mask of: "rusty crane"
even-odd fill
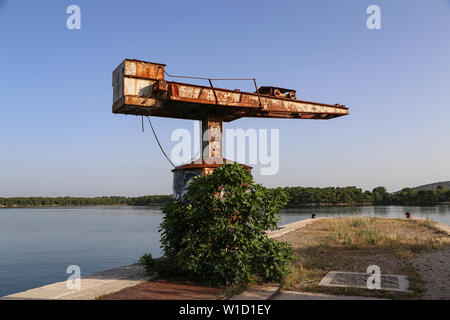
[[[116,114],[124,114],[198,120],[201,120],[201,144],[203,152],[200,160],[177,167],[173,170],[174,174],[174,194],[179,195],[192,177],[198,174],[208,174],[215,168],[224,162],[222,151],[222,133],[223,123],[245,117],[264,118],[309,119],[325,120],[347,115],[349,112],[346,106],[337,104],[333,105],[307,101],[297,100],[295,90],[273,87],[257,87],[256,81],[252,79],[255,86],[255,92],[245,92],[214,87],[211,78],[185,77],[178,78],[192,78],[208,80],[210,86],[203,86],[166,80],[165,76],[176,77],[168,75],[165,69],[165,64],[155,63],[131,59],[125,59],[113,72],[113,101],[112,112]]]

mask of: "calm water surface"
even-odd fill
[[[158,227],[163,218],[160,210],[146,207],[78,207],[76,208],[44,208],[0,209],[0,296],[22,291],[67,279],[66,269],[70,265],[78,265],[84,275],[136,262],[142,254],[150,253],[155,257],[161,256]],[[426,217],[450,225],[450,206],[413,207],[390,206],[386,207],[333,207],[288,209],[283,211],[279,225],[309,218],[313,212],[319,217],[332,216],[359,216],[404,217],[404,212],[409,211],[413,217]]]

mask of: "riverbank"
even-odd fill
[[[301,187],[288,187],[280,188],[285,191],[289,198],[286,208],[293,208],[303,206],[353,206],[376,205],[404,205],[413,206],[436,205],[450,204],[450,189],[446,189],[442,187],[431,190],[416,190],[413,188],[405,188],[400,191],[392,193],[388,193],[384,187],[379,187],[375,188],[371,191],[353,187],[327,187],[323,188]],[[147,196],[128,197],[122,196],[78,197],[72,197],[68,196],[60,197],[0,197],[0,208],[11,208],[53,206],[118,205],[146,206],[151,205],[162,206],[173,198],[172,195],[149,195]]]
[[[100,207],[107,206],[109,205],[99,204],[93,204],[91,205],[31,205],[21,206],[17,205],[7,206],[0,205],[0,209],[12,209],[17,208],[15,209],[28,208],[68,208],[75,207],[73,208],[86,207]],[[131,205],[123,204],[114,204],[110,206],[129,206]],[[161,206],[156,206],[159,207]]]
[[[126,207],[147,207],[160,209],[166,204],[164,203],[144,204],[140,205],[134,204],[125,204],[96,204],[78,205],[74,204],[62,205],[19,205],[15,204],[10,206],[7,206],[0,204],[0,209],[9,209],[32,208],[68,208],[75,207],[73,208],[92,207],[117,206]],[[316,208],[339,207],[359,207],[366,206],[381,207],[385,207],[387,204],[375,204],[370,202],[366,202],[362,203],[350,202],[352,203],[316,203],[304,204],[296,206],[285,206],[283,209],[289,210],[301,208]],[[405,203],[403,204],[391,204],[391,206],[404,207],[404,206],[413,207],[418,207],[427,206],[431,204],[411,204]],[[450,205],[450,202],[441,202],[430,205],[433,206]]]
[[[432,204],[423,203],[419,204],[403,203],[388,204],[368,202],[364,202],[358,203],[359,202],[341,203],[309,203],[296,206],[290,205],[285,206],[284,209],[293,209],[301,207],[307,207],[311,208],[318,207],[341,207],[364,206],[378,206],[380,207],[389,205],[394,206],[407,206],[416,207],[432,205],[437,205],[435,206],[444,205],[450,205],[450,201],[446,201],[444,202],[440,202]]]
[[[78,207],[85,206],[118,206],[122,205],[137,206],[161,206],[168,202],[172,197],[172,195],[150,195],[148,196],[131,197],[117,196],[112,196],[92,197],[88,198],[84,197],[71,197],[67,196],[63,197],[14,197],[4,198],[0,197],[0,208],[29,208],[36,207],[40,208],[45,207],[67,207],[74,206]]]

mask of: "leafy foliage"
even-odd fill
[[[355,204],[370,203],[373,201],[373,197],[372,193],[368,191],[364,192],[360,189],[355,187],[346,187],[342,188],[338,187],[316,188],[308,187],[288,187],[286,190],[290,198],[288,206],[293,207],[310,204]]]
[[[405,188],[400,191],[392,196],[392,204],[401,204],[424,205],[431,205],[446,202],[450,202],[450,189],[438,188],[435,190],[416,190],[409,188]]]
[[[165,215],[161,226],[162,236],[161,240],[164,253],[163,258],[144,261],[148,271],[156,272],[165,276],[182,275],[196,281],[210,285],[220,285],[250,282],[256,278],[272,281],[278,281],[289,272],[288,266],[293,257],[290,246],[286,243],[273,241],[266,234],[266,230],[273,230],[279,218],[280,209],[287,203],[287,194],[281,189],[269,190],[255,183],[248,170],[237,164],[227,164],[214,170],[212,174],[207,176],[197,176],[190,184],[185,195],[181,198],[171,200],[163,209]],[[166,264],[172,264],[169,269],[163,268]]]
[[[404,188],[399,192],[392,194],[387,192],[385,187],[375,187],[372,192],[353,187],[333,188],[335,187],[321,188],[289,187],[285,189],[289,196],[290,200],[286,206],[293,207],[312,204],[363,204],[386,205],[394,204],[395,205],[429,205],[447,202],[450,202],[450,189],[446,189],[440,186],[433,190],[417,190],[410,188]]]
[[[167,203],[173,197],[170,195],[149,195],[151,196],[134,197],[128,198],[127,203],[128,205],[135,206],[144,206],[159,205],[163,205]]]

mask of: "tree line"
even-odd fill
[[[292,207],[315,204],[328,204],[332,205],[341,204],[350,204],[397,205],[430,205],[450,202],[450,189],[445,189],[439,185],[436,190],[421,190],[417,191],[412,188],[405,188],[398,192],[394,193],[388,193],[385,187],[377,187],[370,191],[363,191],[362,189],[354,187],[332,187],[322,188],[300,187],[291,187],[285,188],[290,198],[287,206]]]
[[[405,188],[398,192],[394,193],[388,193],[385,187],[379,187],[375,188],[371,191],[363,191],[362,189],[354,187],[328,187],[324,188],[302,187],[289,187],[283,188],[287,193],[289,197],[289,201],[286,207],[295,207],[307,205],[415,205],[430,205],[442,203],[450,203],[450,189],[446,189],[440,186],[433,190],[421,190],[417,191],[412,188]],[[162,206],[168,202],[172,197],[171,195],[148,195],[150,196],[132,197],[110,196],[86,198],[82,197],[18,197],[0,198],[0,207],[24,207],[47,206],[80,206],[113,205],[146,206]]]
[[[89,198],[85,197],[16,197],[0,198],[0,207],[24,207],[47,206],[89,206],[112,205],[148,206],[153,205],[160,206],[165,204],[172,196],[168,195],[149,195],[151,196],[133,197],[114,196],[92,197]]]

